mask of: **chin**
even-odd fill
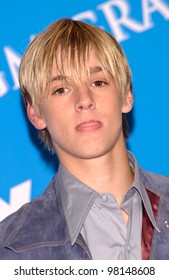
[[[85,160],[96,159],[102,157],[109,153],[109,150],[103,150],[93,151],[92,149],[91,153],[88,149],[87,151],[76,153],[76,155],[74,155],[75,157],[80,158],[84,160],[87,159]]]

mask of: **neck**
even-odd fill
[[[61,160],[62,165],[73,175],[85,184],[92,188],[97,192],[102,193],[110,193],[114,195],[119,205],[121,202],[125,194],[128,190],[133,182],[133,174],[129,164],[128,157],[125,145],[125,143],[119,147],[114,147],[112,152],[98,158],[92,159],[86,159],[88,160],[74,158],[70,161],[68,160],[64,160],[64,156]]]

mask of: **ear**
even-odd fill
[[[131,91],[128,91],[125,96],[124,101],[123,99],[122,109],[122,113],[127,113],[131,111],[133,106],[134,100],[133,96]]]
[[[28,103],[27,106],[27,114],[30,121],[35,127],[36,128],[39,130],[45,129],[46,127],[45,121],[41,118],[39,117],[37,112],[33,106]]]

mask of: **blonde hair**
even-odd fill
[[[32,42],[26,51],[21,61],[19,75],[20,86],[25,103],[29,102],[40,113],[40,103],[48,93],[47,87],[50,83],[52,67],[54,60],[61,75],[66,76],[70,76],[79,81],[86,81],[89,73],[89,64],[90,58],[89,53],[91,49],[93,50],[103,71],[113,77],[123,98],[128,90],[131,90],[131,72],[126,58],[121,48],[113,36],[98,27],[82,22],[69,19],[60,19],[53,23],[43,32],[38,35]],[[40,137],[50,149],[54,148],[53,147],[50,136],[46,128],[45,130],[39,131]],[[123,130],[126,137],[127,124],[123,114]]]

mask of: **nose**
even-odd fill
[[[81,85],[76,87],[76,94],[75,109],[78,113],[79,112],[83,110],[91,110],[95,109],[96,106],[95,101],[93,98],[92,93],[88,87],[84,85],[84,86]]]

